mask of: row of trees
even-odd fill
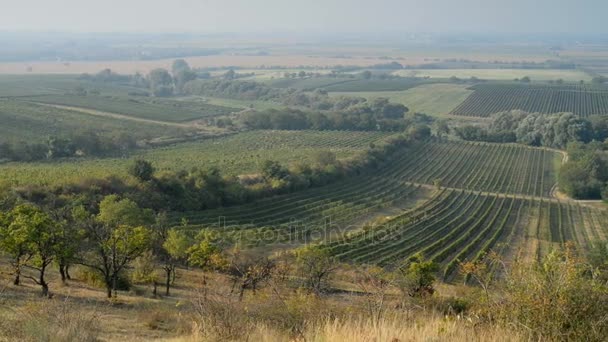
[[[410,125],[420,123],[428,123],[432,120],[426,120],[422,122],[417,122],[418,117],[404,118],[408,110],[404,105],[391,103],[386,98],[378,98],[370,102],[366,102],[349,107],[345,110],[332,112],[308,111],[308,112],[295,109],[256,111],[250,111],[244,114],[240,118],[245,127],[252,129],[280,129],[299,130],[304,129],[327,130],[370,130],[393,131],[403,131]]]
[[[100,156],[104,156],[114,154],[118,151],[126,151],[135,148],[137,144],[136,140],[131,136],[125,133],[112,136],[101,136],[94,132],[88,131],[86,132],[76,133],[68,137],[63,137],[51,136],[44,143],[12,142],[0,142],[0,160],[21,161],[31,161],[69,157]]]
[[[587,143],[594,140],[604,142],[608,137],[608,117],[602,116],[588,118],[582,118],[571,113],[560,113],[551,115],[518,111],[510,111],[496,114],[492,118],[490,124],[486,127],[471,125],[467,125],[455,128],[455,133],[464,140],[498,142],[515,142],[533,146],[541,146],[555,148],[565,148],[570,142],[578,142]]]
[[[155,296],[162,273],[166,296],[170,296],[170,290],[175,281],[178,268],[192,266],[208,271],[212,270],[222,272],[229,276],[241,299],[246,290],[255,291],[272,277],[285,276],[290,272],[290,264],[295,264],[302,279],[301,285],[319,295],[329,287],[329,280],[338,267],[338,261],[324,249],[314,246],[308,246],[297,250],[292,254],[284,256],[283,261],[251,257],[234,250],[229,250],[219,235],[205,229],[194,236],[179,228],[169,228],[164,214],[154,215],[150,210],[142,209],[133,201],[112,194],[102,199],[94,211],[72,202],[63,207],[55,209],[46,208],[27,203],[17,205],[11,210],[0,214],[0,250],[9,257],[12,265],[15,285],[20,285],[23,277],[33,280],[41,288],[43,297],[49,295],[48,271],[55,264],[63,282],[71,280],[69,269],[73,264],[86,267],[102,280],[108,298],[116,297],[118,291],[131,281],[151,285]],[[411,296],[421,296],[433,293],[434,272],[438,269],[434,263],[425,261],[421,256],[416,256],[396,270],[393,275],[402,281],[404,291]],[[30,276],[30,272],[23,272],[24,268],[35,271],[36,276]]]

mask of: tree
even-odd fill
[[[289,171],[277,161],[267,160],[262,163],[261,172],[263,177],[268,180],[273,179],[284,179],[289,175]]]
[[[127,199],[119,200],[117,196],[111,195],[104,198],[100,204],[99,214],[95,216],[90,215],[81,207],[77,216],[83,224],[88,245],[80,262],[84,265],[92,268],[101,274],[105,282],[108,299],[116,295],[119,275],[129,263],[149,249],[151,232],[142,225],[150,223],[151,213],[141,209],[133,202]]]
[[[450,129],[447,120],[443,119],[441,120],[437,120],[435,123],[435,127],[436,135],[441,139],[444,135],[448,135],[450,133]]]
[[[38,278],[28,277],[42,287],[42,295],[47,296],[49,293],[48,284],[45,278],[47,268],[55,259],[61,248],[61,239],[60,230],[57,223],[53,221],[49,215],[40,209],[30,204],[25,204],[17,206],[13,209],[8,217],[3,217],[1,247],[12,256],[13,262],[13,266],[16,276],[14,283],[18,286],[22,266],[34,269],[38,272]]]
[[[187,250],[188,258],[188,262],[193,265],[201,268],[204,270],[209,270],[217,268],[221,268],[225,262],[221,254],[221,250],[208,238],[204,238],[203,240],[191,247]]]
[[[315,246],[308,246],[296,251],[296,262],[301,275],[305,281],[305,286],[314,293],[318,295],[322,293],[328,285],[329,280],[332,274],[338,268],[338,262],[327,250],[319,248]]]
[[[191,70],[189,64],[183,59],[177,59],[173,61],[172,68],[172,72],[174,76],[179,72],[185,70],[189,71]]]
[[[143,182],[151,180],[154,174],[155,170],[152,164],[148,161],[140,159],[137,159],[129,166],[128,173],[139,180]]]
[[[134,281],[139,282],[145,284],[152,284],[153,288],[153,296],[156,297],[157,295],[158,277],[156,270],[157,265],[157,261],[156,257],[152,251],[146,251],[136,258],[135,258],[133,263],[134,269],[132,277]]]
[[[167,70],[158,68],[151,71],[148,75],[148,80],[153,94],[159,97],[172,95],[173,91],[173,80],[171,76]]]
[[[432,295],[435,291],[433,285],[436,279],[434,275],[439,269],[438,265],[432,261],[426,261],[422,255],[423,254],[416,254],[402,265],[398,269],[400,276],[397,282],[403,294],[406,294],[412,297],[423,297],[428,295]]]
[[[188,255],[187,251],[190,245],[190,242],[186,234],[182,230],[174,229],[167,230],[167,234],[162,245],[165,261],[163,268],[166,274],[165,284],[166,286],[166,295],[169,296],[170,292],[170,286],[175,276],[175,272],[176,264],[185,261]]]
[[[20,285],[21,281],[21,272],[23,267],[32,255],[29,252],[29,230],[24,228],[27,224],[27,216],[21,213],[25,208],[21,209],[17,207],[10,212],[6,213],[0,213],[0,249],[10,256],[10,261],[14,277],[13,285]]]

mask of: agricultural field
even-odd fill
[[[354,234],[348,235],[343,239],[329,242],[324,245],[332,253],[344,261],[375,264],[386,266],[399,262],[420,252],[439,264],[444,280],[453,280],[457,275],[457,265],[462,260],[474,261],[478,260],[491,250],[504,254],[521,252],[518,239],[524,236],[527,251],[535,258],[546,255],[552,247],[561,246],[567,241],[572,241],[582,246],[587,246],[594,241],[605,241],[608,228],[605,220],[608,214],[606,210],[592,209],[575,204],[563,203],[553,200],[540,200],[517,196],[493,195],[463,190],[445,190],[439,192],[431,199],[415,209],[408,211],[385,222],[380,226]]]
[[[189,229],[212,228],[219,229],[233,237],[247,239],[249,243],[263,243],[258,238],[263,235],[281,242],[289,241],[294,242],[310,241],[321,234],[337,234],[366,226],[370,218],[390,219],[395,214],[398,218],[412,201],[427,197],[441,187],[441,192],[431,202],[443,202],[443,197],[458,196],[464,202],[445,204],[450,210],[461,214],[460,205],[474,206],[471,213],[481,213],[483,207],[486,226],[507,220],[489,217],[490,211],[510,215],[520,199],[548,196],[555,182],[554,162],[557,154],[539,149],[514,146],[449,142],[422,144],[402,151],[379,170],[320,188],[265,199],[249,204],[200,212],[173,213],[169,216],[175,226],[186,220]],[[435,179],[442,179],[439,185]],[[429,204],[415,210],[420,210]]]
[[[80,112],[20,101],[8,100],[0,100],[0,136],[2,141],[21,142],[43,142],[50,136],[65,136],[78,132],[94,131],[103,136],[116,136],[122,134],[127,134],[139,140],[173,136],[184,136],[193,130],[182,128],[120,119],[109,117],[90,115]]]
[[[569,112],[582,116],[599,115],[608,114],[608,89],[577,85],[564,86],[538,85],[483,84],[479,84],[470,88],[475,91],[461,104],[453,110],[450,114],[466,116],[486,117],[499,112],[519,109],[528,112],[550,113]]]
[[[397,70],[394,74],[406,77],[425,77],[447,79],[453,76],[463,79],[474,77],[485,80],[509,80],[520,79],[524,77],[529,77],[534,81],[548,81],[561,79],[567,82],[591,81],[592,76],[584,71],[567,69],[408,69],[404,70]]]
[[[331,92],[330,95],[335,96],[358,96],[370,99],[381,97],[388,98],[391,102],[400,103],[408,107],[411,112],[424,113],[428,115],[439,116],[445,116],[466,99],[473,91],[468,89],[468,85],[441,83],[435,84],[427,84],[414,87],[404,91],[377,91],[355,92]]]
[[[402,91],[425,84],[435,82],[417,78],[374,79],[349,78],[335,77],[315,77],[311,78],[285,78],[268,81],[268,85],[279,88],[291,88],[305,90],[313,90],[321,88],[329,92],[365,92]]]
[[[98,178],[113,175],[127,177],[127,167],[135,157],[150,160],[159,171],[171,171],[188,170],[195,167],[202,168],[213,166],[220,168],[225,174],[236,175],[257,172],[261,162],[270,159],[286,164],[311,161],[320,149],[335,152],[338,158],[348,158],[367,149],[371,143],[377,143],[389,137],[392,133],[375,132],[301,131],[251,131],[228,136],[178,144],[159,148],[139,150],[118,158],[85,159],[63,160],[55,162],[21,163],[12,163],[0,164],[0,170],[3,182],[16,185],[33,184],[63,184],[76,181],[84,177]]]
[[[21,98],[21,100],[39,103],[89,109],[139,118],[151,120],[171,122],[183,122],[216,116],[227,115],[237,110],[229,107],[212,105],[204,102],[196,102],[178,101],[165,99],[142,97],[136,97],[84,95],[47,95],[45,96],[38,96]]]

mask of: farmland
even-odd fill
[[[408,107],[411,112],[418,112],[438,116],[445,116],[466,99],[473,91],[468,89],[468,85],[440,83],[430,84],[421,85],[402,91],[376,91],[354,92],[331,92],[331,96],[358,96],[370,99],[381,97],[388,98],[391,102],[400,103]]]
[[[597,88],[586,86],[515,85],[495,84],[480,84],[471,88],[475,91],[463,102],[450,113],[455,115],[487,117],[495,113],[517,109],[529,112],[549,113],[570,112],[584,117],[592,115],[608,114],[608,91],[604,88]]]
[[[486,80],[513,80],[517,78],[529,77],[533,80],[538,81],[547,81],[561,79],[568,82],[572,82],[587,81],[591,80],[591,76],[583,71],[577,70],[533,69],[410,69],[406,70],[398,70],[395,74],[407,77],[425,77],[447,79],[453,76],[463,79],[467,79],[473,77]]]
[[[245,205],[202,212],[171,213],[172,222],[177,225],[185,219],[190,228],[215,227],[240,237],[262,232],[269,233],[269,237],[295,240],[294,235],[300,238],[308,239],[330,227],[334,233],[364,227],[370,217],[377,217],[389,209],[399,208],[403,210],[411,206],[412,199],[418,199],[430,195],[438,185],[434,180],[439,179],[443,190],[428,203],[441,203],[458,214],[463,212],[457,208],[461,205],[471,206],[471,213],[481,213],[483,208],[487,222],[485,227],[494,227],[494,222],[501,222],[504,226],[507,219],[490,216],[491,211],[509,216],[519,209],[519,199],[548,195],[555,182],[554,162],[558,155],[547,151],[516,146],[462,143],[427,143],[405,149],[377,172],[363,175],[327,186],[298,193],[274,197]],[[426,211],[431,204],[425,204],[415,210]],[[457,194],[462,202],[450,202]],[[397,209],[397,217],[402,216]]]
[[[548,253],[552,247],[563,245],[567,241],[573,241],[585,247],[591,241],[605,240],[608,227],[602,223],[608,213],[604,210],[584,208],[576,204],[562,203],[552,200],[533,200],[528,198],[499,195],[489,195],[477,192],[458,190],[440,191],[436,196],[417,208],[406,212],[372,229],[348,236],[344,239],[330,242],[326,246],[331,252],[343,260],[387,266],[412,256],[417,253],[422,253],[441,265],[441,273],[445,280],[453,279],[456,274],[458,262],[465,260],[476,261],[492,250],[505,254],[509,248],[517,254],[519,248],[516,242],[519,236],[525,236],[527,248],[524,252],[530,253],[532,258],[538,258]]]
[[[139,150],[119,158],[81,159],[52,162],[0,164],[0,171],[2,175],[2,181],[12,184],[62,184],[76,181],[84,176],[93,178],[114,175],[126,177],[127,167],[133,158],[143,158],[152,162],[159,171],[171,171],[188,170],[194,167],[204,168],[212,166],[220,168],[229,175],[236,175],[258,171],[261,161],[272,159],[284,163],[290,163],[298,161],[308,162],[319,150],[328,150],[336,153],[338,158],[346,158],[364,150],[372,143],[376,143],[390,136],[392,133],[372,132],[346,132],[284,131],[253,131],[224,137],[172,145],[160,148]]]
[[[157,137],[180,136],[190,131],[186,129],[132,121],[100,116],[87,115],[80,112],[46,106],[14,100],[0,100],[0,134],[2,141],[25,142],[43,142],[51,135],[62,136],[77,132],[93,131],[105,136],[127,134],[139,139],[149,139]]]
[[[21,98],[21,100],[47,104],[75,107],[131,116],[138,118],[153,120],[172,122],[182,122],[222,115],[230,114],[236,110],[233,108],[211,105],[203,102],[191,102],[161,99],[151,99],[143,97],[111,97],[92,95],[47,95],[45,96],[40,96]]]

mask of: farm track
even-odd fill
[[[190,129],[195,128],[201,130],[204,126],[197,124],[195,120],[189,123],[178,123],[154,120],[142,118],[126,115],[114,113],[107,112],[85,108],[69,106],[49,104],[45,103],[37,102],[31,102],[38,105],[40,105],[60,109],[72,111],[90,115],[106,117],[122,120],[126,120],[146,123],[167,126],[183,128],[188,128]]]

